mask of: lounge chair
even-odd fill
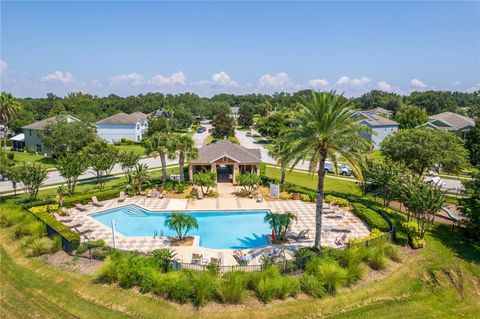
[[[92,196],[94,197],[91,197],[93,205],[97,206],[98,207],[102,207],[103,205],[103,204],[99,202],[96,196]]]
[[[166,194],[166,192],[164,189],[162,192],[158,192],[158,194],[157,192],[158,198],[162,199],[165,198]]]
[[[123,191],[122,190],[119,194],[119,196],[117,200],[119,202],[124,202],[126,198],[125,196],[125,192]]]
[[[53,214],[57,221],[59,221],[65,223],[72,222],[72,219],[68,217],[58,215],[57,213],[53,213]]]
[[[257,202],[263,202],[264,199],[262,194],[258,194],[257,197]]]
[[[344,233],[343,236],[339,237],[338,236],[335,240],[335,244],[341,246],[345,245],[347,240],[347,233]]]
[[[79,204],[75,204],[75,208],[81,211],[85,211],[89,208],[88,207],[87,205]]]
[[[80,236],[85,236],[85,235],[93,232],[94,231],[90,229],[82,230],[76,226],[72,226],[71,228],[75,230]]]
[[[334,227],[333,226],[332,231],[335,232],[350,233],[351,231],[351,229],[343,227]]]
[[[233,252],[233,256],[239,264],[240,265],[247,265],[252,259],[252,257],[248,254],[244,254],[241,250],[237,250]]]
[[[296,235],[292,233],[288,234],[287,237],[296,241],[300,241],[304,239],[308,239],[309,238],[308,234],[310,229],[304,229],[301,231]]]
[[[197,195],[197,199],[201,200],[202,198],[203,200],[203,193],[202,192],[198,192]]]
[[[61,210],[64,215],[62,216],[69,216],[70,214],[69,210],[67,208],[63,207],[62,206]]]
[[[201,254],[196,253],[192,253],[192,262],[190,263],[195,264],[201,264],[201,263],[203,259],[203,255]]]
[[[210,260],[210,264],[218,265],[218,267],[221,263],[221,259],[219,258],[215,258],[213,256]]]

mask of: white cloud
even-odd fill
[[[219,85],[226,86],[236,86],[237,84],[235,81],[231,80],[228,74],[227,74],[223,71],[221,71],[221,72],[213,74],[211,78],[214,83]]]
[[[371,79],[367,77],[353,78],[352,79],[347,76],[343,76],[339,78],[336,83],[337,86],[347,86],[347,85],[359,87],[363,87],[367,85],[371,82]]]
[[[158,86],[168,86],[181,85],[185,85],[186,83],[186,78],[182,70],[178,72],[174,73],[170,76],[164,76],[159,74],[154,76],[150,81],[151,84]]]
[[[138,73],[134,72],[134,73],[119,75],[113,76],[109,79],[111,85],[122,85],[127,84],[136,87],[140,86],[142,84],[144,77]]]
[[[308,84],[313,87],[324,87],[328,86],[329,82],[327,80],[323,79],[313,79],[308,81]]]
[[[91,81],[91,85],[96,86],[101,86],[101,84],[102,84],[100,80],[96,79],[96,80]]]
[[[462,84],[462,82],[460,81],[456,81],[452,83],[452,86],[458,86]]]
[[[388,92],[392,91],[392,86],[385,81],[380,81],[382,82],[378,82],[377,85],[378,88],[383,91]]]
[[[275,75],[266,74],[262,76],[259,80],[259,85],[262,87],[287,87],[292,85],[292,81],[289,79],[287,74],[283,72],[282,72]]]
[[[411,86],[417,88],[424,88],[428,86],[423,82],[418,79],[415,78],[411,80],[410,83]]]
[[[4,60],[0,59],[0,74],[5,74],[3,73],[7,70],[8,66],[6,62]]]
[[[42,83],[43,82],[52,81],[59,81],[65,84],[68,83],[74,82],[75,80],[72,74],[68,72],[63,73],[62,71],[56,71],[54,72],[49,74],[41,78]]]

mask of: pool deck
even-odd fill
[[[253,199],[233,197],[205,198],[201,200],[183,199],[161,199],[138,196],[130,198],[121,203],[114,199],[102,202],[102,207],[89,205],[87,211],[81,211],[71,208],[70,213],[74,223],[81,224],[80,230],[93,230],[89,235],[95,239],[103,239],[107,245],[113,246],[112,232],[110,228],[90,216],[98,212],[133,204],[151,211],[202,210],[210,211],[221,210],[270,210],[274,212],[283,212],[290,211],[298,217],[290,229],[294,233],[298,233],[302,230],[309,229],[309,239],[282,245],[271,245],[257,248],[243,249],[243,253],[248,253],[254,258],[249,264],[259,264],[260,255],[269,255],[280,250],[284,251],[288,259],[298,248],[313,246],[315,230],[315,204],[297,200],[269,201],[257,202]],[[128,237],[116,232],[116,247],[123,250],[149,252],[155,249],[169,247],[175,250],[180,261],[190,264],[192,257],[192,253],[200,253],[205,261],[220,257],[223,265],[228,266],[238,265],[231,249],[213,249],[198,246],[198,237],[193,246],[185,247],[171,246],[167,237]],[[335,238],[343,236],[345,228],[349,230],[347,234],[349,239],[367,236],[371,233],[366,225],[357,217],[350,212],[334,208],[335,213],[323,215],[322,222],[325,230],[322,234],[322,245],[337,248],[343,246],[335,244]]]

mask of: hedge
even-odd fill
[[[370,229],[376,228],[384,232],[388,232],[390,230],[388,224],[384,218],[375,211],[362,204],[358,203],[353,203],[352,205],[354,214],[361,219],[366,222]]]
[[[63,205],[64,206],[68,208],[73,207],[78,203],[83,204],[88,204],[93,196],[96,196],[99,201],[107,200],[119,197],[120,189],[110,189],[112,190],[100,191],[102,192],[97,192],[86,194],[79,195],[70,197],[66,197],[64,200]]]
[[[65,225],[57,220],[53,215],[46,211],[46,206],[36,206],[38,207],[33,207],[28,210],[30,212],[47,225],[47,232],[49,227],[50,228],[59,235],[65,239],[68,243],[70,247],[64,247],[68,251],[74,250],[79,246],[80,240],[80,236]]]

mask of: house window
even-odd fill
[[[137,124],[137,130],[141,129],[140,128],[140,124]]]
[[[141,137],[139,134],[137,137],[137,142],[140,142],[141,138]]]
[[[32,136],[32,131],[33,130],[29,129],[29,136]]]
[[[42,149],[40,144],[36,144],[36,150],[38,153],[42,152]]]

